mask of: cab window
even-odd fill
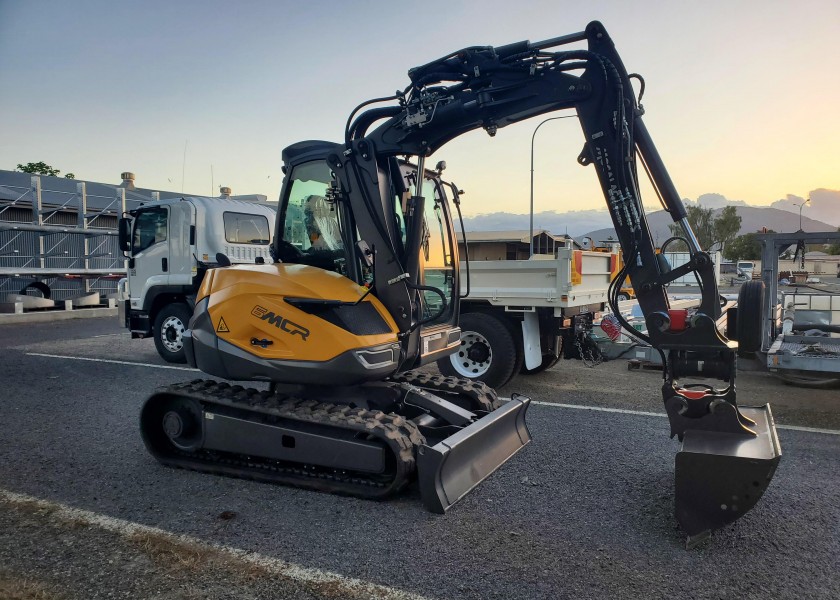
[[[424,219],[420,249],[421,255],[421,284],[440,289],[449,300],[453,297],[454,274],[455,268],[448,226],[448,217],[444,209],[445,197],[443,189],[431,178],[425,177],[423,183],[421,194],[425,199],[424,206]],[[432,291],[423,291],[423,319],[437,313],[441,305],[441,297]],[[415,194],[415,173],[406,179],[410,193]],[[445,322],[448,316],[445,312],[436,322]]]
[[[341,232],[340,216],[338,206],[333,202],[328,201],[328,193],[332,180],[332,175],[327,163],[320,161],[313,161],[296,167],[285,210],[285,218],[283,234],[283,240],[291,244],[301,251],[343,251],[344,247]]]
[[[225,212],[223,216],[225,235],[227,243],[246,244],[270,244],[268,219],[265,216],[231,212]]]
[[[138,253],[156,244],[167,240],[167,232],[168,210],[164,207],[157,207],[143,210],[138,214],[135,220],[132,241],[132,253]]]

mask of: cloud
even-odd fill
[[[840,226],[840,190],[833,190],[821,188],[812,191],[809,195],[810,202],[802,208],[802,215],[836,226]],[[784,198],[772,203],[771,207],[799,214],[801,204],[807,199],[799,196],[789,194]]]
[[[733,205],[736,206],[749,206],[744,200],[732,200],[727,198],[721,194],[717,193],[706,193],[698,197],[697,203],[705,208],[710,208],[715,209]]]

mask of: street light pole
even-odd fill
[[[533,132],[531,144],[530,193],[530,220],[529,235],[530,233],[529,257],[533,257],[534,253],[534,173],[534,141],[537,132],[542,125],[549,121],[566,118],[570,118],[577,115],[564,115],[546,119],[539,123]]]
[[[810,202],[810,198],[806,199],[806,200],[799,204],[795,204],[793,205],[799,206],[800,210],[799,211],[799,231],[802,231],[802,208],[803,210],[805,204]]]

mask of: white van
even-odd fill
[[[753,273],[755,269],[755,263],[748,261],[739,261],[737,264],[737,272],[739,276],[749,279],[753,279]]]

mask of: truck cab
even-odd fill
[[[187,328],[195,303],[195,295],[207,270],[227,263],[242,264],[269,261],[269,247],[274,230],[275,210],[267,205],[227,198],[185,197],[143,204],[120,220],[120,246],[128,258],[127,278],[121,286],[121,314],[133,338],[154,337],[157,351],[167,362],[185,363],[182,335]]]

